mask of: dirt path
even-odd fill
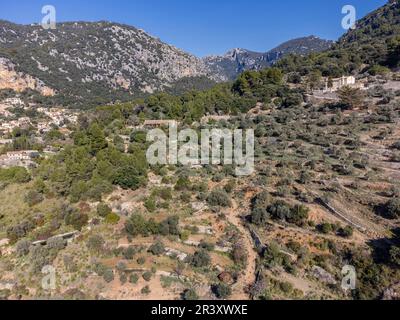
[[[238,229],[241,234],[244,246],[248,254],[248,258],[246,266],[239,278],[237,283],[233,287],[233,293],[231,299],[234,300],[248,300],[250,295],[246,293],[246,289],[254,283],[256,279],[256,266],[257,254],[254,248],[253,241],[250,233],[244,225],[242,220],[237,202],[233,198],[232,203],[232,208],[227,216],[227,220]]]

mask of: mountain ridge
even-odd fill
[[[299,51],[285,48],[286,52],[279,52],[274,49],[264,54],[244,49],[232,49],[233,59],[217,57],[213,61],[208,57],[202,59],[165,42],[141,29],[125,24],[107,21],[87,22],[83,21],[75,22],[74,21],[58,23],[56,30],[43,30],[40,24],[23,25],[0,19],[0,55],[7,64],[3,69],[8,68],[12,65],[15,70],[39,80],[58,94],[53,98],[59,105],[76,104],[79,99],[84,103],[91,102],[101,104],[117,100],[123,101],[160,91],[174,92],[178,88],[207,88],[218,82],[232,81],[243,71],[251,69],[259,70],[268,66],[285,54]],[[282,48],[286,44],[311,38],[305,37],[287,42],[276,48]],[[317,40],[324,44],[326,40]]]
[[[298,54],[302,55],[327,50],[332,46],[334,42],[329,40],[325,40],[312,35],[310,36],[297,38],[287,41],[272,49],[264,53],[249,50],[241,48],[236,48],[229,51],[223,55],[214,55],[203,58],[214,72],[225,75],[228,79],[233,80],[242,72],[248,70],[260,70],[270,66],[286,55],[291,54]]]

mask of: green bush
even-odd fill
[[[318,229],[319,231],[324,234],[329,234],[333,232],[334,230],[332,226],[332,224],[328,223],[324,223],[320,225],[319,224]]]
[[[192,266],[199,268],[207,267],[209,266],[211,262],[211,258],[208,252],[204,250],[199,250],[201,251],[196,251],[193,256],[191,256],[190,262]]]
[[[103,279],[108,283],[112,282],[114,279],[114,273],[112,269],[106,269],[103,274]]]
[[[158,241],[155,244],[151,245],[148,251],[154,255],[157,256],[159,256],[163,254],[165,250],[165,248],[162,242]]]
[[[29,253],[31,245],[31,242],[25,239],[23,239],[18,242],[16,246],[16,251],[19,256],[25,256]]]
[[[141,291],[142,294],[147,295],[151,293],[150,287],[148,286],[146,286],[142,288]]]
[[[345,238],[351,238],[353,236],[354,230],[351,226],[347,226],[344,228],[340,228],[338,232],[340,236],[344,237]]]
[[[229,196],[225,191],[221,190],[214,190],[208,195],[207,199],[207,203],[211,206],[229,207],[232,205],[231,200]]]
[[[31,176],[30,175],[26,169],[22,167],[13,167],[8,169],[4,169],[0,168],[0,181],[12,183],[26,183],[30,181],[31,180]]]
[[[101,235],[93,235],[89,237],[86,244],[89,250],[95,253],[99,253],[104,249],[105,241]]]
[[[112,212],[108,214],[105,218],[105,222],[108,224],[114,225],[118,223],[120,220],[120,218],[116,213]]]
[[[373,65],[368,71],[371,75],[375,76],[376,75],[382,75],[386,74],[390,72],[390,69],[386,67],[379,65]]]
[[[150,271],[146,271],[148,272],[145,272],[142,276],[144,280],[148,282],[152,279],[153,275]]]
[[[28,205],[28,206],[32,207],[40,203],[44,200],[44,198],[42,194],[34,190],[32,190],[28,192],[25,197],[24,200]]]
[[[388,217],[392,219],[396,219],[400,218],[400,198],[394,198],[390,200],[389,200],[386,205],[386,212]]]
[[[192,301],[199,300],[199,296],[198,295],[194,289],[187,289],[183,292],[182,297],[182,299],[188,301]]]
[[[392,263],[398,266],[400,266],[400,247],[396,246],[392,246],[392,248],[390,250],[390,258]]]
[[[137,284],[138,280],[139,280],[139,276],[136,274],[131,274],[129,278],[129,282],[132,284]]]
[[[149,199],[148,197],[144,203],[145,208],[150,212],[154,212],[156,209],[156,202],[154,198],[153,197],[149,197]]]
[[[64,219],[66,224],[69,225],[73,226],[76,230],[81,231],[82,228],[87,224],[89,219],[88,215],[79,211],[75,209],[71,209],[73,210],[67,212]]]
[[[97,213],[99,216],[104,218],[105,217],[113,211],[111,209],[107,204],[103,203],[99,203],[97,207]]]
[[[122,253],[123,257],[127,260],[132,260],[134,256],[137,252],[135,248],[132,246],[127,247],[129,248],[124,249]]]
[[[217,298],[222,299],[227,299],[232,294],[232,290],[231,287],[225,284],[221,283],[220,283],[212,286],[212,289]]]

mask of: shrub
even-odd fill
[[[189,238],[191,234],[192,233],[188,230],[184,230],[180,232],[180,236],[179,234],[181,240],[183,241],[187,241]]]
[[[107,268],[104,264],[100,263],[95,263],[93,266],[93,270],[97,275],[102,277],[104,274],[106,272]]]
[[[158,241],[156,243],[151,246],[150,247],[148,251],[154,255],[159,256],[163,254],[165,250],[165,248],[162,242]]]
[[[16,251],[19,256],[24,256],[28,254],[30,250],[31,242],[25,239],[23,239],[18,242],[16,246]]]
[[[44,198],[42,194],[34,190],[32,190],[28,192],[25,197],[24,200],[28,205],[28,206],[32,207],[40,203],[44,200]]]
[[[127,265],[124,263],[126,262],[120,261],[117,264],[116,268],[119,272],[123,272],[127,269]]]
[[[89,219],[87,214],[79,212],[78,210],[73,210],[69,212],[68,211],[64,219],[66,224],[69,225],[73,226],[76,230],[81,231],[81,230],[87,223]]]
[[[33,246],[30,251],[30,263],[32,271],[32,272],[36,273],[41,271],[44,266],[49,265],[50,265],[55,256],[51,255],[49,249],[45,246]]]
[[[287,282],[281,282],[280,284],[280,288],[282,292],[286,294],[290,294],[293,290],[293,285],[291,283]]]
[[[182,299],[188,301],[194,301],[199,299],[199,297],[194,289],[187,289],[183,292],[182,297]]]
[[[94,235],[89,237],[86,244],[89,250],[96,253],[100,253],[104,248],[105,241],[101,235]]]
[[[289,205],[286,202],[279,200],[272,204],[273,205],[268,206],[268,209],[267,209],[273,219],[284,220],[288,217],[289,217],[291,213],[291,209]]]
[[[156,194],[162,199],[166,201],[172,199],[172,192],[171,188],[160,188],[160,189],[156,191]]]
[[[139,280],[139,276],[136,274],[131,274],[129,278],[129,282],[132,284],[137,284],[138,280]]]
[[[229,181],[224,187],[224,191],[228,193],[232,193],[233,192],[236,185],[235,181],[233,180]]]
[[[142,288],[141,291],[142,294],[147,295],[151,293],[151,291],[149,287],[150,286],[146,286]]]
[[[332,224],[328,223],[324,223],[320,225],[319,224],[318,228],[321,233],[325,234],[329,234],[333,232],[333,229]]]
[[[218,299],[227,299],[232,293],[231,287],[225,284],[221,283],[220,283],[212,286],[212,290]]]
[[[190,189],[191,184],[189,178],[186,176],[180,176],[175,186],[175,190],[180,191],[182,191]]]
[[[177,216],[173,216],[169,217],[160,224],[158,229],[161,234],[166,236],[167,235],[178,235],[180,234],[179,223],[179,217]]]
[[[114,225],[117,224],[120,220],[120,218],[116,213],[112,212],[110,213],[106,216],[105,221],[108,224]]]
[[[338,232],[340,236],[344,237],[345,238],[351,238],[353,236],[354,230],[351,226],[347,226],[344,228],[340,228]]]
[[[151,279],[153,275],[150,271],[146,271],[148,272],[145,272],[142,276],[145,281],[149,282]]]
[[[12,183],[26,183],[30,181],[31,180],[31,176],[30,175],[26,169],[22,167],[13,167],[8,169],[4,169],[0,168],[0,181],[2,181]]]
[[[76,263],[74,261],[73,257],[70,255],[64,255],[63,258],[63,263],[65,267],[68,272],[76,272],[78,267]]]
[[[362,107],[364,104],[364,99],[365,99],[364,95],[360,89],[356,88],[352,88],[348,86],[346,86],[341,88],[338,92],[339,98],[340,98],[340,102],[345,105],[352,109],[356,108],[357,107]]]
[[[127,281],[127,277],[126,273],[121,273],[119,279],[121,283],[121,284],[125,284]]]
[[[312,178],[312,175],[307,171],[302,171],[299,178],[299,182],[302,184],[306,184],[310,182]]]
[[[395,246],[392,246],[391,250],[390,248],[390,258],[392,263],[398,266],[400,266],[400,247]]]
[[[208,252],[204,250],[200,250],[200,251],[195,252],[191,259],[190,263],[195,267],[196,267],[200,268],[209,266],[211,262],[211,260],[210,256]]]
[[[284,258],[280,248],[278,244],[274,242],[271,242],[266,248],[263,253],[264,263],[266,267],[271,268],[282,265],[284,261]]]
[[[133,214],[129,220],[125,223],[125,229],[127,233],[133,236],[146,235],[148,234],[147,222],[141,215],[137,214]]]
[[[266,209],[271,202],[271,196],[268,192],[264,191],[252,199],[252,208],[254,209],[259,208]]]
[[[97,214],[101,217],[105,217],[111,213],[112,211],[110,207],[107,204],[103,203],[99,203],[97,207]]]
[[[390,200],[389,200],[386,205],[387,216],[392,219],[396,219],[400,218],[400,198],[394,198]]]
[[[244,265],[247,263],[248,253],[245,248],[242,244],[238,242],[234,245],[232,253],[232,256],[235,263],[243,266]]]
[[[180,235],[179,224],[179,217],[175,216],[169,217],[161,223],[155,223],[154,219],[146,220],[140,215],[134,214],[125,224],[125,229],[127,233],[133,236],[144,235],[142,236],[147,236],[150,234],[157,235],[155,234],[170,235]]]
[[[25,237],[28,233],[34,229],[34,225],[30,220],[26,220],[16,225],[12,226],[7,229],[7,236],[10,240],[11,242],[15,242],[19,239]]]
[[[209,194],[207,198],[207,203],[211,206],[231,207],[231,201],[229,196],[225,191],[219,190],[214,190]]]
[[[124,250],[123,250],[122,254],[125,259],[128,260],[132,260],[135,254],[136,254],[136,250],[133,246],[129,246],[129,247]]]
[[[54,237],[47,240],[47,247],[49,250],[53,250],[56,252],[57,252],[65,248],[66,246],[66,242],[63,238],[59,237]]]
[[[266,208],[257,208],[251,211],[251,222],[256,225],[260,226],[264,226],[267,224],[269,217],[270,219],[270,215],[268,212]]]
[[[297,225],[301,225],[305,223],[308,219],[309,215],[309,209],[306,207],[302,205],[296,205],[292,208],[290,216],[286,218],[289,223],[292,223]]]
[[[108,283],[112,282],[114,279],[114,273],[112,269],[106,269],[103,274],[103,279]]]
[[[154,212],[156,209],[156,202],[154,198],[153,197],[149,197],[144,203],[145,208],[150,212]]]
[[[384,66],[378,65],[373,65],[368,71],[370,75],[374,76],[378,75],[382,75],[386,74],[390,72],[390,69]]]
[[[400,150],[400,141],[398,141],[392,145],[392,148],[395,149]]]

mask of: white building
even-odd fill
[[[8,153],[4,156],[10,160],[15,161],[30,160],[36,158],[37,158],[41,155],[40,154],[38,151],[34,150],[28,150],[24,151],[18,151],[6,152]]]
[[[354,76],[343,76],[340,78],[335,78],[331,79],[327,78],[325,80],[325,92],[335,92],[345,86],[349,86],[351,87],[356,85],[356,80]]]

